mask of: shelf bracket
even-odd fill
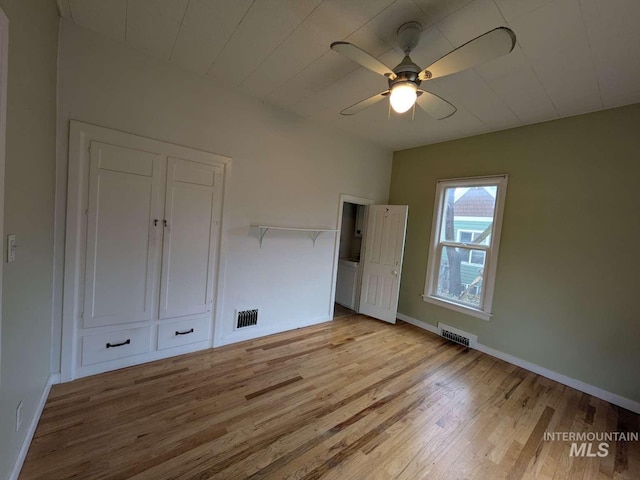
[[[318,237],[322,231],[314,231],[313,233],[312,231],[313,241],[313,247],[315,247],[316,241]]]
[[[269,228],[267,227],[259,227],[260,231],[259,236],[259,247],[262,248],[263,239],[266,233],[268,232]]]

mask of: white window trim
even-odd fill
[[[507,185],[508,175],[497,175],[493,176],[438,180],[436,191],[427,269],[424,293],[422,297],[424,301],[484,320],[489,320],[493,314],[492,309],[498,255]],[[445,188],[485,186],[487,185],[497,185],[496,205],[494,214],[491,246],[486,249],[485,268],[482,292],[482,309],[466,305],[442,298],[436,295],[439,258],[436,254],[438,247],[441,243],[440,238]]]

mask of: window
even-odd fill
[[[423,297],[425,301],[488,320],[490,318],[503,210],[507,183],[507,175],[447,180],[440,180],[437,185],[426,282]]]

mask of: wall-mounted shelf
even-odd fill
[[[340,231],[335,229],[313,228],[303,228],[285,227],[262,225],[252,225],[253,228],[259,229],[259,243],[261,248],[264,237],[269,230],[297,231],[300,232],[308,232],[312,234],[313,245],[315,246],[316,241],[319,235],[324,232],[336,232]]]

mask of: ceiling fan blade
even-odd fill
[[[340,112],[341,114],[346,116],[353,115],[371,106],[384,98],[389,95],[390,90],[386,90],[359,102],[345,109]]]
[[[431,78],[436,78],[452,74],[481,64],[488,61],[510,53],[516,45],[516,38],[515,34],[511,29],[504,27],[499,27],[484,34],[468,42],[447,54],[423,70],[419,75],[420,80],[425,80]]]
[[[396,79],[396,74],[388,67],[371,55],[353,44],[346,42],[333,42],[330,47],[333,50],[343,55],[353,61],[374,72],[392,79]]]
[[[420,94],[417,99],[417,104],[431,116],[439,120],[447,118],[453,115],[458,110],[455,106],[438,96],[430,92],[418,89],[418,93]]]

